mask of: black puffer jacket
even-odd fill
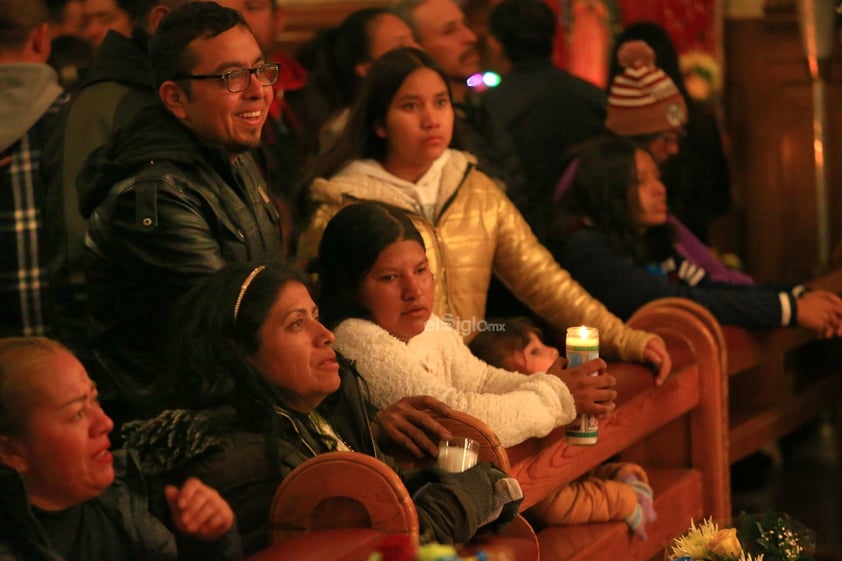
[[[188,476],[195,476],[218,490],[231,505],[243,536],[245,553],[249,555],[266,546],[268,515],[274,492],[285,476],[307,459],[334,449],[331,442],[320,435],[308,417],[279,406],[274,407],[278,438],[277,442],[278,466],[269,459],[266,435],[247,425],[232,407],[224,406],[216,409],[200,411],[176,410],[166,411],[153,420],[128,423],[124,428],[125,441],[140,452],[144,471],[176,484]],[[461,474],[446,473],[435,468],[397,471],[413,496],[423,540],[465,544],[474,534],[491,511],[494,482],[506,475],[489,463],[483,462]],[[365,398],[364,382],[352,367],[342,360],[341,387],[318,406],[317,411],[329,422],[340,438],[355,451],[376,457],[394,466],[392,460],[381,453],[372,436],[370,424],[374,410]]]
[[[163,108],[155,105],[140,112],[128,127],[117,132],[105,146],[93,153],[78,180],[88,186],[81,210],[90,223],[86,239],[88,300],[93,326],[91,345],[101,350],[110,369],[130,377],[129,381],[145,385],[153,380],[163,354],[166,321],[174,302],[200,279],[233,262],[280,260],[281,244],[277,212],[267,195],[265,184],[250,155],[242,155],[233,162],[218,148],[207,146]]]

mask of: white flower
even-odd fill
[[[710,519],[706,519],[698,527],[691,519],[691,528],[683,535],[678,537],[674,540],[670,554],[670,559],[675,559],[688,556],[694,559],[703,559],[709,556],[710,552],[708,547],[710,542],[719,531],[718,526]],[[757,561],[755,560],[744,560],[747,561]]]

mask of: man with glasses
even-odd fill
[[[88,198],[82,202],[83,212],[90,217],[86,248],[91,263],[87,270],[88,301],[93,324],[94,372],[99,372],[102,388],[109,381],[119,400],[104,405],[125,417],[153,412],[159,405],[149,398],[150,385],[160,372],[169,311],[174,302],[200,279],[232,262],[278,260],[281,246],[277,213],[268,196],[265,182],[249,153],[261,140],[261,132],[273,95],[272,84],[278,79],[279,65],[267,61],[240,13],[209,1],[184,5],[164,18],[150,43],[150,57],[160,103],[143,110],[91,158],[79,178],[91,187]]]
[[[274,0],[216,0],[220,5],[240,11],[254,34],[259,45],[269,61],[280,63],[280,74],[274,86],[275,95],[263,130],[261,147],[254,152],[255,159],[263,171],[270,189],[270,195],[284,218],[282,222],[282,233],[285,255],[290,256],[294,250],[296,233],[294,227],[292,202],[306,158],[306,131],[303,126],[298,112],[304,103],[303,93],[307,80],[307,70],[293,57],[278,51],[278,36],[285,28],[287,16],[285,9]]]

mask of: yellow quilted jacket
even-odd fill
[[[343,206],[362,200],[375,200],[395,205],[408,211],[424,239],[436,289],[434,312],[468,338],[480,328],[485,317],[487,295],[492,272],[521,300],[539,316],[559,329],[582,324],[599,328],[601,355],[640,363],[646,342],[657,335],[630,328],[592,297],[558,265],[548,250],[541,245],[520,213],[501,190],[484,174],[476,169],[473,155],[449,149],[444,156],[434,221],[425,216],[412,184],[392,176],[371,160],[355,161],[329,180],[317,179],[311,186],[311,193],[317,207],[311,223],[299,239],[298,258],[307,263],[317,255],[319,242],[327,223]]]

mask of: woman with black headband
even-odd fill
[[[127,425],[127,442],[141,452],[144,470],[174,481],[196,475],[215,488],[232,504],[248,555],[266,546],[268,514],[274,491],[287,474],[309,458],[330,451],[356,451],[390,462],[378,449],[377,412],[369,403],[366,385],[351,365],[333,351],[334,334],[322,325],[305,281],[293,270],[274,264],[235,264],[207,278],[182,301],[174,316],[171,367],[167,381],[171,404],[182,409],[172,409],[151,420]],[[507,475],[487,462],[461,473],[448,473],[432,468],[409,474],[398,471],[412,496],[418,513],[422,541],[466,543],[486,521],[499,526],[516,516],[518,502],[510,502],[494,520],[494,484]],[[418,410],[415,422],[444,436],[445,430]],[[428,397],[425,406],[447,408]]]

